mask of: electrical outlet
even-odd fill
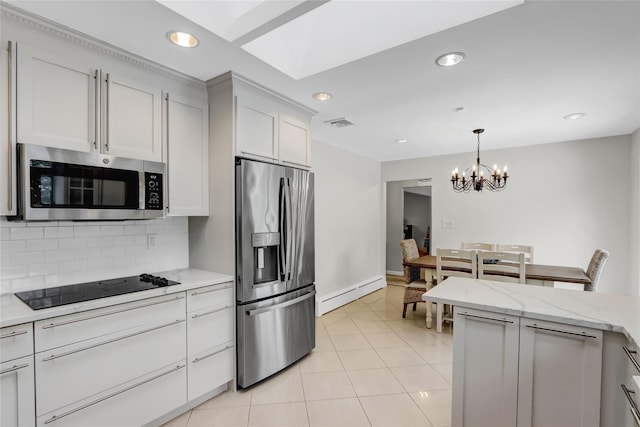
[[[147,245],[148,249],[155,247],[156,243],[156,236],[154,235],[148,235],[147,238]]]
[[[442,223],[442,227],[446,229],[452,229],[456,226],[455,225],[453,220],[443,220]]]

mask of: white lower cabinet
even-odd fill
[[[187,338],[188,360],[188,400],[193,400],[233,379],[234,365],[234,314],[233,283],[228,283],[207,287],[187,292]]]
[[[35,363],[36,413],[38,424],[71,425],[142,425],[186,404],[186,299],[183,292],[35,322]]]
[[[640,357],[637,347],[621,333],[605,332],[603,339],[603,356],[600,422],[600,427],[640,427],[640,422],[636,423],[634,419],[634,408],[629,398],[630,397],[640,401],[640,390],[630,394],[629,391],[634,391],[634,385],[633,376],[640,376]],[[636,415],[640,418],[640,414]]]
[[[141,426],[178,407],[177,402],[186,402],[186,372],[184,360],[168,366],[115,388],[111,389],[55,411],[38,417],[38,425],[57,426]]]
[[[522,318],[520,328],[520,346],[518,388],[518,426],[528,427],[569,426],[596,427],[600,425],[600,397],[602,350],[602,331],[569,325]]]
[[[602,356],[602,331],[562,324],[460,307],[456,307],[454,341],[452,426],[530,426],[535,427],[564,426],[600,426],[600,395]]]
[[[4,427],[15,426],[35,426],[35,407],[33,326],[32,322],[5,327],[0,329],[0,426]]]
[[[453,380],[453,400],[452,425],[457,426],[516,426],[517,408],[519,317],[466,309],[456,308],[454,339]]]
[[[32,355],[0,363],[0,425],[4,427],[17,426],[35,426],[34,372],[33,365],[33,355]]]

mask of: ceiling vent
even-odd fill
[[[343,117],[344,118],[339,118],[325,121],[323,122],[335,127],[339,128],[342,127],[350,126],[354,125],[354,123],[347,120]]]

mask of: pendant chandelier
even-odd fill
[[[493,170],[480,162],[479,145],[480,147],[480,134],[484,132],[484,129],[476,129],[472,131],[477,135],[477,156],[476,163],[471,167],[464,170],[460,176],[457,168],[453,170],[451,180],[454,191],[467,193],[472,190],[479,191],[486,189],[493,191],[500,191],[505,189],[508,177],[507,170],[507,166],[505,166],[503,172],[494,165]],[[485,178],[485,171],[486,171],[489,178]]]

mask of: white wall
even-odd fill
[[[632,134],[631,143],[631,152],[629,169],[631,173],[630,206],[630,278],[631,284],[630,294],[640,296],[640,128]]]
[[[535,263],[544,264],[586,267],[595,248],[609,249],[611,256],[603,272],[598,288],[600,292],[627,294],[634,292],[630,283],[629,236],[631,187],[629,183],[630,173],[628,168],[631,151],[631,136],[623,136],[496,150],[481,150],[482,161],[487,164],[508,165],[511,176],[506,191],[496,193],[488,192],[463,194],[452,192],[450,180],[451,170],[455,167],[463,169],[475,161],[475,153],[468,153],[382,163],[382,181],[389,181],[432,177],[432,251],[439,247],[459,247],[461,240],[535,245]],[[443,220],[454,222],[454,229],[444,229]]]
[[[384,274],[384,245],[380,231],[383,216],[381,198],[380,162],[350,153],[333,146],[317,141],[312,141],[312,161],[315,178],[315,243],[316,287],[319,297],[355,284]]]
[[[135,275],[145,272],[152,273],[188,267],[188,238],[186,217],[169,217],[165,219],[126,221],[92,222],[51,221],[47,222],[8,222],[5,217],[0,217],[0,293],[43,288]],[[148,245],[149,238],[153,239],[153,246]]]

